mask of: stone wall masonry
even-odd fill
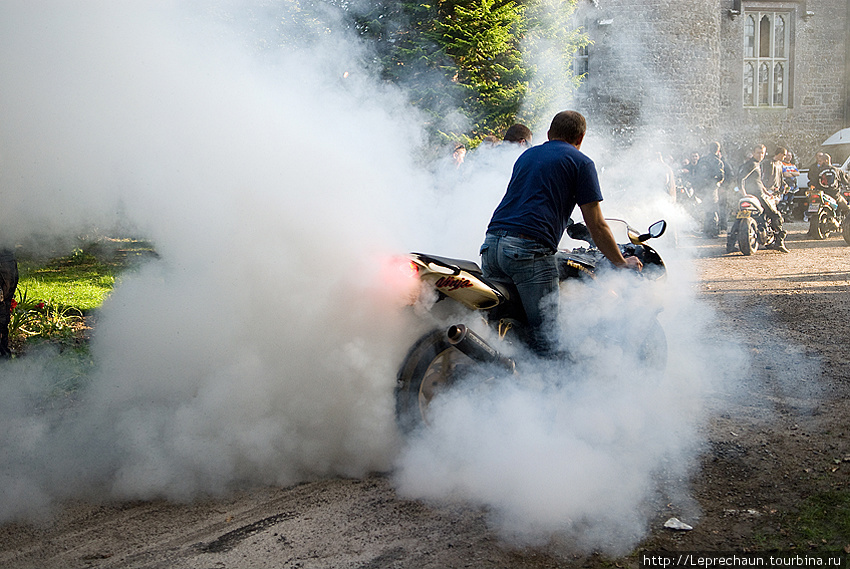
[[[779,143],[790,148],[806,163],[823,140],[839,129],[850,125],[848,98],[850,15],[850,0],[807,0],[789,1],[757,0],[759,8],[792,9],[791,28],[793,52],[790,105],[786,108],[744,108],[743,103],[743,16],[731,17],[734,0],[694,0],[688,3],[670,0],[597,0],[596,4],[582,0],[576,16],[586,23],[591,41],[588,79],[578,93],[577,104],[590,121],[621,137],[623,145],[633,144],[647,131],[666,140],[669,154],[686,153],[712,140],[721,141],[731,162],[742,163],[747,150],[759,142],[771,149]],[[756,0],[742,0],[744,9],[756,6]]]

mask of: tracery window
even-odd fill
[[[589,54],[587,45],[583,45],[578,48],[574,55],[574,73],[576,77],[581,77],[585,80],[589,70]]]
[[[789,99],[790,62],[790,26],[791,12],[747,11],[744,15],[744,39],[743,102],[744,106],[757,107],[787,107]]]

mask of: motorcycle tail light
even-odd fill
[[[741,202],[740,205],[741,208],[747,209],[754,208],[754,205],[750,202]]]
[[[390,258],[384,263],[381,273],[381,280],[390,292],[391,296],[399,295],[403,304],[413,305],[418,298],[420,286],[419,271],[420,269],[418,265],[408,257],[399,256]]]

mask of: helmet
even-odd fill
[[[834,187],[837,183],[837,179],[836,172],[831,168],[825,168],[821,173],[819,177],[819,182],[821,186],[825,188],[829,188]]]

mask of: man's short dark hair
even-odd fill
[[[585,134],[587,126],[585,117],[581,113],[574,111],[561,111],[553,118],[548,135],[550,139],[562,140],[572,144],[576,144],[582,140]]]
[[[514,142],[518,143],[531,140],[532,136],[531,130],[526,126],[522,124],[514,124],[507,129],[502,140],[509,142]]]
[[[784,155],[787,153],[787,149],[783,147],[777,147],[773,155],[774,156],[776,156],[780,154]]]

